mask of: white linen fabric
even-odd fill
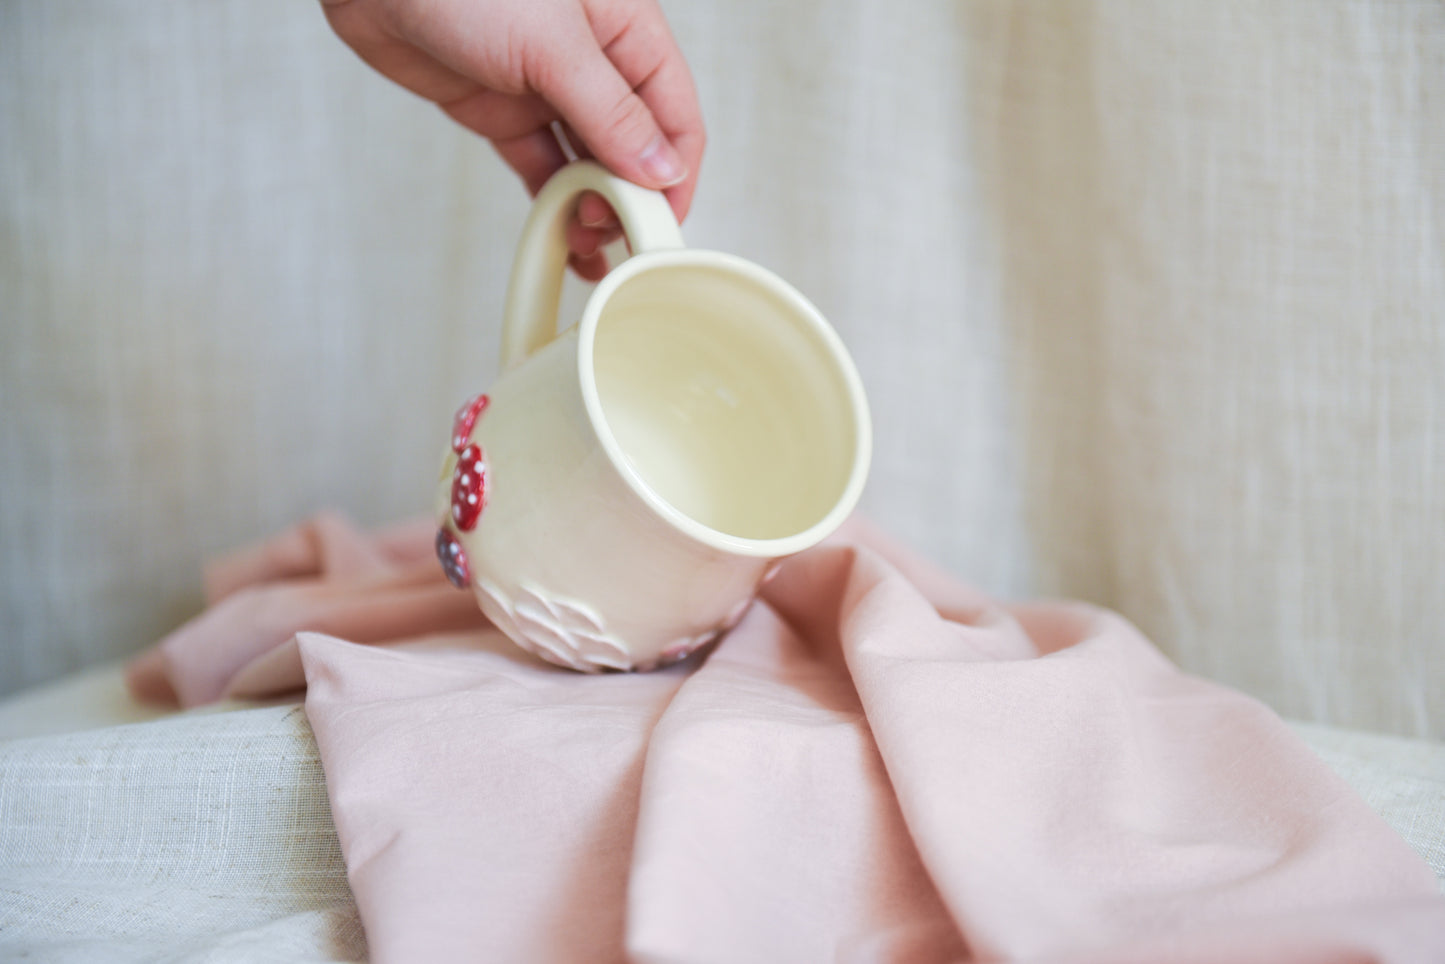
[[[1186,669],[1242,687],[1293,718],[1445,738],[1445,171],[1445,6],[1420,2],[1122,4],[1007,0],[739,0],[663,4],[696,74],[712,138],[688,239],[768,264],[817,301],[856,353],[874,408],[878,449],[865,509],[890,530],[995,595],[1074,595],[1120,609]],[[487,146],[365,68],[329,32],[315,4],[281,0],[114,4],[0,0],[0,691],[18,688],[150,643],[199,607],[198,561],[335,504],[367,524],[425,509],[452,407],[494,375],[504,281],[527,200]]]
[[[184,714],[150,722],[75,731],[99,723],[96,700],[120,706],[120,671],[109,668],[0,702],[0,958],[71,962],[360,961],[367,951],[337,844],[315,743],[299,703]],[[1295,724],[1295,731],[1428,861],[1445,888],[1445,746],[1425,741],[1356,733],[1316,724]]]
[[[365,958],[365,938],[350,895],[313,738],[299,704],[257,709],[185,715],[166,720],[0,742],[0,960],[140,962],[348,961]],[[57,687],[42,701],[31,700],[27,713],[59,727],[78,709],[84,719],[91,712],[77,703],[97,687],[93,684]],[[118,689],[119,673],[107,678]]]

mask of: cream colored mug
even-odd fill
[[[439,488],[437,552],[451,581],[474,591],[485,615],[517,644],[548,661],[582,671],[648,669],[677,661],[736,624],[777,561],[814,545],[833,531],[853,509],[864,487],[871,451],[870,419],[860,379],[843,343],[815,307],[776,275],[737,256],[686,248],[664,196],[612,176],[594,162],[576,162],[559,171],[540,192],[524,228],[510,282],[503,329],[502,375],[488,393],[469,400],[458,413]],[[558,334],[556,317],[567,251],[563,232],[585,190],[605,196],[619,217],[633,254],[596,284],[577,324]]]

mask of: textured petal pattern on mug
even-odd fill
[[[523,631],[517,622],[510,598],[494,584],[479,577],[475,582],[476,589],[492,606],[485,611],[494,623],[519,647],[545,661],[568,668],[579,669],[567,656],[566,651],[554,652],[540,645]]]
[[[625,670],[633,668],[633,661],[622,643],[606,630],[599,615],[585,604],[551,595],[535,585],[523,584],[514,603],[495,584],[479,579],[476,586],[504,613],[509,625],[499,626],[516,642],[544,660],[583,672],[597,672],[603,669]]]
[[[543,649],[525,635],[517,624],[509,597],[494,584],[487,580],[478,577],[474,584],[476,589],[492,606],[483,608],[493,623],[519,647],[545,661],[570,668],[578,668],[566,659],[565,654],[555,654]]]

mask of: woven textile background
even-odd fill
[[[891,530],[991,592],[1080,596],[1121,609],[1185,667],[1247,689],[1293,717],[1445,738],[1445,8],[1437,3],[1096,3],[696,0],[664,3],[697,77],[712,139],[688,239],[766,263],[815,299],[855,351],[874,405],[878,449],[866,508]],[[370,72],[329,33],[315,4],[285,0],[0,2],[0,692],[139,648],[199,606],[199,560],[330,504],[373,522],[424,509],[453,406],[493,376],[505,276],[527,201],[487,147]]]
[[[299,704],[258,710],[186,717],[140,726],[121,726],[44,738],[0,742],[0,942],[0,958],[79,962],[226,962],[360,960],[365,958],[365,937],[352,899],[311,731]]]

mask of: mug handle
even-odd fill
[[[505,307],[501,354],[502,370],[510,369],[553,340],[557,331],[557,313],[567,255],[565,230],[581,194],[588,189],[604,196],[618,216],[633,254],[684,247],[680,229],[664,196],[615,176],[594,161],[574,161],[556,172],[537,195],[525,224],[510,278]]]

